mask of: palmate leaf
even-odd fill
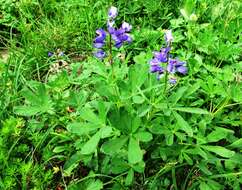
[[[26,103],[29,105],[19,106],[15,106],[14,108],[14,112],[19,115],[28,116],[37,115],[35,114],[50,112],[48,113],[52,113],[53,112],[52,103],[47,92],[45,85],[41,83],[37,83],[33,88],[29,89],[25,89],[22,91],[22,95],[25,97]]]
[[[103,152],[106,154],[112,155],[119,151],[124,145],[128,139],[128,137],[124,136],[119,138],[108,140],[110,141],[107,141],[102,145],[101,150]]]

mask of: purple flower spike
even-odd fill
[[[51,57],[55,54],[53,52],[48,52],[48,57]]]
[[[106,37],[106,33],[103,29],[100,29],[96,30],[96,32],[97,36],[98,35],[94,40],[94,44],[93,45],[94,47],[99,49],[103,47],[105,43],[104,40],[105,42]]]
[[[125,32],[131,32],[129,31],[133,28],[132,27],[129,23],[125,22],[123,22],[121,28],[125,30]]]
[[[172,35],[172,31],[170,30],[166,30],[165,33],[165,39],[167,43],[168,44],[169,44],[174,40]]]
[[[103,59],[106,55],[106,54],[103,50],[99,50],[99,51],[94,52],[94,56],[100,59]]]
[[[118,11],[116,7],[112,6],[111,6],[108,12],[108,17],[112,19],[116,18],[118,14]]]
[[[112,34],[112,38],[115,42],[115,47],[120,48],[123,44],[125,42],[131,43],[132,41],[132,40],[131,36],[127,33],[126,33],[124,28],[120,27],[122,28],[116,30],[112,33],[110,34]]]
[[[178,73],[180,73],[184,75],[189,71],[186,70],[188,70],[186,66],[186,62],[183,62],[176,58],[177,59],[173,59],[169,54],[169,53],[171,49],[170,45],[173,40],[173,38],[171,30],[166,30],[165,33],[166,47],[162,47],[160,50],[160,51],[153,52],[153,59],[151,59],[149,63],[150,65],[150,72],[153,73],[157,73],[157,79],[159,80],[163,77],[165,72],[168,75],[172,74],[170,78],[169,76],[169,80],[170,84],[176,84],[177,80],[177,79],[173,77],[173,74]]]

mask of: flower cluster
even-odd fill
[[[109,48],[112,48],[111,39],[114,41],[114,44],[116,48],[120,48],[125,42],[131,43],[132,41],[132,39],[129,33],[131,31],[132,27],[129,23],[125,22],[122,23],[121,27],[117,29],[114,27],[115,23],[115,18],[117,17],[118,13],[118,12],[117,8],[112,6],[109,10],[108,12],[107,31],[106,31],[102,29],[98,29],[96,32],[97,35],[95,39],[94,40],[93,46],[98,49],[94,54],[97,58],[102,59],[107,55],[103,49],[103,48],[106,42],[106,37],[108,33],[110,37],[110,41]]]
[[[96,57],[101,59],[105,57],[106,55],[106,53],[100,48],[103,48],[104,44],[105,46],[106,33],[103,29],[100,29],[96,30],[97,37],[94,40],[93,46],[98,49],[100,49],[93,54],[96,56]]]
[[[153,59],[149,61],[150,67],[150,72],[153,73],[157,73],[158,75],[158,79],[162,78],[166,71],[168,74],[172,74],[169,79],[170,83],[172,84],[176,83],[176,79],[172,76],[173,75],[176,73],[186,74],[187,72],[186,62],[180,61],[180,60],[176,58],[176,59],[171,58],[170,54],[169,53],[171,49],[171,44],[173,40],[173,37],[170,29],[165,32],[165,42],[166,40],[167,47],[162,47],[158,53],[157,51],[153,53]]]

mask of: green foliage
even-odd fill
[[[213,1],[204,0],[196,1],[189,0],[181,1],[149,1],[145,0],[129,1],[122,0],[116,1],[42,0],[0,1],[0,27],[4,26],[0,34],[3,39],[0,43],[9,49],[9,58],[6,62],[0,59],[0,189],[88,189],[92,190],[109,189],[168,189],[195,190],[240,189],[242,181],[241,164],[242,160],[241,149],[242,144],[241,133],[242,120],[241,115],[242,92],[241,77],[241,11],[242,5],[240,1],[217,0]],[[92,57],[92,42],[96,29],[106,25],[107,9],[112,4],[119,8],[118,24],[125,20],[132,24],[133,44],[114,52],[112,65]],[[177,77],[177,85],[165,84],[164,78],[159,81],[149,73],[148,63],[152,56],[152,51],[164,45],[163,30],[168,28],[173,30],[174,41],[172,45],[172,54],[185,60],[189,68],[188,75]],[[48,51],[56,52],[64,51],[64,56],[47,57]]]

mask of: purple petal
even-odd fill
[[[111,36],[112,38],[116,43],[121,42],[120,38],[116,35],[114,34]]]
[[[120,48],[123,44],[121,40],[120,42],[116,42],[115,45],[116,48]]]
[[[106,55],[106,54],[103,50],[99,50],[99,51],[94,52],[94,56],[100,59],[103,59]]]
[[[168,58],[168,52],[170,51],[170,47],[166,47],[168,48],[161,48],[160,52],[154,52],[154,57],[156,58],[161,62],[167,62]]]
[[[104,43],[105,37],[101,36],[99,36],[94,39],[94,43]]]
[[[53,52],[48,52],[48,57],[51,57],[55,54]]]
[[[101,37],[106,38],[106,34],[105,29],[104,31],[101,27],[101,29],[96,30],[96,34]]]
[[[170,78],[169,81],[170,84],[176,84],[177,80],[174,78]]]
[[[178,72],[182,74],[186,74],[187,72],[187,67],[183,66],[180,66],[176,68]]]
[[[93,47],[98,48],[98,49],[103,47],[104,45],[104,43],[95,43],[94,42]]]
[[[160,61],[161,62],[167,62],[167,54],[165,54],[162,52],[154,52],[154,57]]]
[[[108,17],[113,19],[116,18],[117,14],[118,16],[118,11],[116,7],[112,6],[111,6],[108,12]]]
[[[157,58],[153,58],[155,59],[150,60],[149,64],[152,66],[155,65],[159,65],[160,63],[160,62]]]
[[[115,35],[117,36],[121,35],[125,33],[125,30],[121,28],[115,31]]]
[[[108,31],[110,34],[114,34],[116,30],[114,30],[116,29],[112,27],[108,27]]]
[[[161,73],[165,72],[164,71],[163,67],[162,67],[158,65],[154,65],[150,67],[150,72],[153,73],[157,72],[161,74]]]
[[[170,59],[172,60],[169,60],[169,62],[167,66],[167,71],[170,73],[175,73],[175,64],[174,60]]]
[[[128,23],[127,22],[123,22],[121,28],[125,30],[125,32],[129,32],[132,28],[132,26]]]
[[[125,33],[123,35],[119,36],[119,39],[122,41],[126,41],[130,43],[131,41],[132,43],[132,39],[129,34]]]
[[[179,61],[177,58],[177,61],[176,66],[183,66],[186,62]]]

